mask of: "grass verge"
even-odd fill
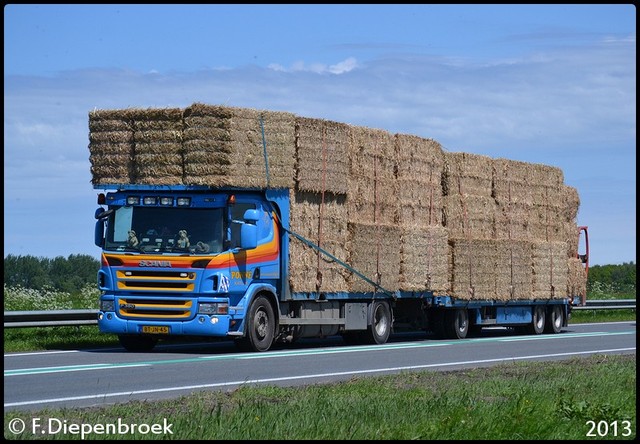
[[[636,439],[636,354],[583,357],[564,361],[518,363],[450,372],[419,372],[380,377],[357,378],[341,383],[300,387],[245,387],[228,392],[216,391],[200,392],[171,401],[133,402],[98,408],[49,410],[35,412],[9,412],[4,415],[6,439],[72,439],[291,440],[568,440]],[[127,424],[109,435],[102,430],[97,433],[82,433],[80,423],[87,431],[95,429],[95,424]],[[10,421],[17,418],[28,424],[25,432],[12,436],[7,432]],[[45,426],[52,417],[54,429],[61,423],[66,424],[67,433],[52,434]],[[156,435],[148,428],[132,433],[131,424],[159,424]],[[69,432],[71,424],[78,424],[76,433]],[[33,427],[34,418],[39,418],[38,427]]]

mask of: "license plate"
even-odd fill
[[[143,326],[142,329],[142,333],[155,334],[168,334],[169,332],[169,327],[167,326]]]

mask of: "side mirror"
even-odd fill
[[[254,224],[259,220],[260,215],[258,210],[254,209],[249,209],[245,211],[244,215],[244,219],[245,223]]]
[[[255,249],[257,246],[257,234],[258,232],[256,223],[259,219],[260,215],[259,211],[254,209],[249,209],[245,211],[244,218],[244,222],[241,226],[240,241],[240,248],[245,249]]]
[[[240,242],[240,249],[255,249],[257,246],[257,226],[249,223],[245,223],[241,225]]]
[[[94,241],[95,245],[99,247],[103,247],[104,237],[104,220],[97,220],[95,224]]]

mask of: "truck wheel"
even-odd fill
[[[383,301],[373,301],[371,324],[367,331],[367,342],[374,344],[382,344],[386,343],[391,333],[392,319],[391,312],[388,303]]]
[[[132,335],[119,335],[118,337],[119,341],[123,348],[130,352],[149,352],[154,348],[158,341],[158,339],[153,337],[148,336]]]
[[[257,296],[253,302],[248,313],[246,331],[246,337],[238,342],[241,348],[247,348],[252,351],[261,352],[269,350],[273,342],[275,335],[275,317],[273,309],[267,298],[263,296]]]
[[[532,322],[528,327],[528,333],[537,335],[543,333],[545,326],[546,322],[546,318],[545,307],[541,305],[533,306],[533,317]]]
[[[564,314],[563,307],[559,305],[553,305],[549,310],[547,314],[545,329],[545,333],[560,333],[562,329],[564,322]]]
[[[465,339],[469,331],[469,315],[467,309],[454,309],[446,312],[445,319],[445,332],[448,339]]]

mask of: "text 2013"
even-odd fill
[[[631,422],[627,420],[619,421],[613,421],[609,422],[602,420],[597,422],[592,420],[585,422],[589,429],[586,435],[588,437],[599,437],[620,436],[625,437],[629,436],[633,433],[631,427],[632,426]]]

